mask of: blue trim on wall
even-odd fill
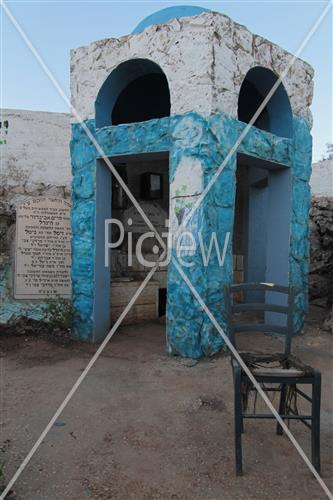
[[[174,18],[187,17],[198,15],[204,12],[208,12],[211,10],[197,6],[192,6],[188,5],[186,6],[174,6],[165,8],[153,13],[142,20],[135,28],[132,32],[132,34],[139,33],[143,31],[146,28],[152,25],[166,23]]]

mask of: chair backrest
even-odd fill
[[[244,283],[240,284],[230,285],[225,287],[225,301],[230,340],[235,346],[235,334],[239,332],[258,332],[278,334],[284,337],[284,352],[286,355],[290,354],[293,334],[293,315],[294,293],[293,287],[282,286],[270,283]],[[264,293],[265,301],[261,302],[247,301],[248,292],[272,292],[284,295],[284,300],[279,301],[282,305],[276,304],[269,293]],[[259,322],[248,321],[240,322],[236,322],[235,314],[244,312],[259,313],[264,313],[264,322]],[[245,298],[243,302],[237,303],[234,300],[234,294],[239,294],[241,291]],[[280,314],[285,315],[285,324],[281,326],[281,321],[276,321],[277,318],[281,318]],[[278,316],[273,313],[279,313]]]

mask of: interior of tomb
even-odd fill
[[[150,230],[132,203],[116,178],[112,176],[111,214],[113,219],[118,219],[124,228],[124,237],[120,240],[120,230],[117,224],[112,224],[111,238],[113,243],[120,242],[111,252],[111,317],[112,323],[117,319],[158,258],[161,250],[155,251],[160,247],[156,238],[152,236],[144,237]],[[129,156],[118,158],[112,158],[112,162],[147,216],[163,239],[167,243],[167,227],[169,216],[169,190],[168,157],[166,152],[161,154]],[[132,323],[164,317],[166,312],[167,266],[160,266],[127,315],[124,323]]]

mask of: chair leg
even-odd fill
[[[312,386],[312,426],[311,437],[312,459],[312,463],[319,474],[320,472],[320,415],[321,393],[321,374],[319,370],[315,370],[314,374],[314,378]]]
[[[236,475],[242,475],[242,445],[241,441],[242,427],[242,414],[241,391],[241,369],[237,368],[235,371],[235,377],[234,381],[235,385],[234,398],[234,415],[235,437],[235,447],[236,469]]]
[[[285,414],[286,406],[287,384],[282,384],[280,396],[279,411],[279,415],[281,415]],[[283,435],[283,430],[280,424],[278,422],[277,425],[276,431],[277,435]]]

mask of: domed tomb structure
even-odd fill
[[[131,34],[118,38],[104,39],[71,51],[71,84],[72,104],[76,112],[73,117],[71,150],[73,171],[72,244],[73,271],[74,336],[98,342],[105,337],[112,321],[110,317],[111,268],[106,266],[105,221],[133,205],[121,186],[120,177],[128,186],[137,200],[159,204],[162,213],[168,212],[172,257],[164,271],[164,282],[157,280],[159,290],[167,290],[166,335],[168,352],[193,357],[213,354],[222,347],[223,341],[199,305],[177,269],[176,260],[217,320],[225,328],[224,285],[236,281],[260,281],[294,285],[295,289],[295,330],[301,330],[307,307],[307,278],[309,261],[308,214],[310,199],[309,179],[311,170],[311,104],[313,92],[313,70],[308,64],[289,53],[263,37],[254,34],[225,15],[196,7],[185,6],[164,9],[143,20]],[[275,85],[275,91],[256,116],[257,110]],[[119,176],[110,173],[108,159],[116,167]],[[88,128],[89,138],[79,120]],[[92,137],[100,144],[97,149]]]

